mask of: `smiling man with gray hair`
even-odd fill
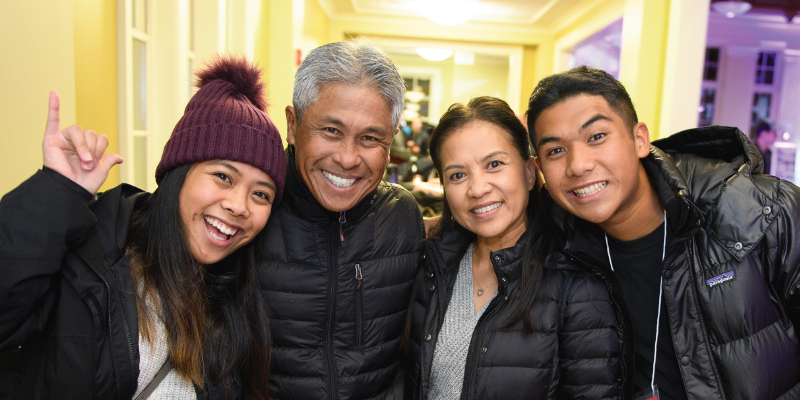
[[[400,364],[400,343],[424,234],[422,217],[411,194],[398,186],[382,182],[391,144],[403,108],[405,87],[401,76],[387,55],[381,49],[362,41],[348,41],[325,45],[311,51],[297,71],[292,106],[286,107],[287,131],[287,174],[283,200],[275,210],[260,242],[260,277],[270,310],[273,347],[270,387],[274,397],[280,399],[402,399],[403,376]]]

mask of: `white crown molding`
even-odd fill
[[[359,15],[352,13],[338,15],[331,19],[340,22],[369,23],[376,23],[390,25],[401,24],[410,28],[444,28],[423,17],[402,17],[395,15],[390,16],[384,15]],[[535,27],[522,23],[501,23],[478,21],[469,21],[452,29],[488,30],[501,32],[533,34],[553,34],[553,30]]]

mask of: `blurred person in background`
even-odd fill
[[[772,147],[777,138],[777,133],[767,121],[761,120],[760,119],[753,129],[753,133],[752,137],[762,155],[763,161],[763,174],[771,174]]]

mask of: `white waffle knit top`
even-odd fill
[[[153,344],[146,342],[140,332],[138,345],[140,356],[137,389],[133,397],[135,399],[152,380],[167,359],[168,353],[167,337],[165,328],[159,317],[154,317],[151,321],[158,322],[154,326]],[[179,399],[196,400],[196,394],[193,384],[180,376],[173,368],[151,394],[148,400],[164,400]],[[153,313],[153,304],[159,304],[148,296],[146,301],[148,312]]]
[[[447,400],[460,398],[464,379],[466,359],[473,332],[478,321],[487,308],[491,301],[487,302],[478,312],[474,312],[472,260],[472,245],[470,245],[460,263],[450,302],[445,315],[443,325],[437,339],[432,362],[430,400]]]

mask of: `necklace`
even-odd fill
[[[477,296],[482,296],[485,292],[484,288],[481,285],[477,279],[474,279],[476,284],[478,284],[479,288],[476,292]],[[490,285],[487,286],[487,289],[497,284],[497,281],[496,281]]]

